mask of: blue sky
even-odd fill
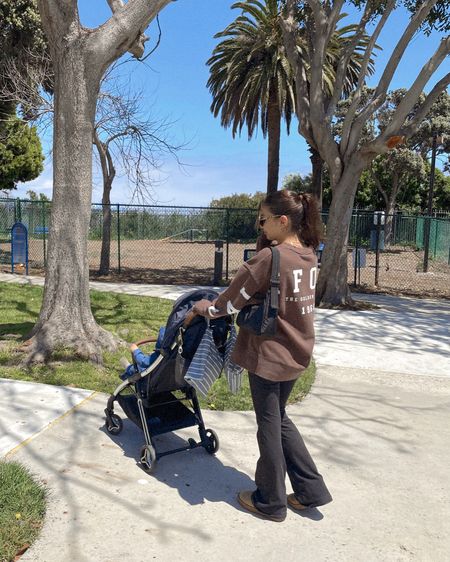
[[[149,110],[155,117],[166,118],[175,122],[170,133],[174,141],[188,141],[188,147],[179,155],[185,166],[183,170],[168,155],[155,178],[161,180],[155,189],[155,201],[162,204],[191,205],[208,205],[211,199],[234,193],[253,193],[257,190],[265,190],[266,178],[266,141],[260,133],[249,142],[246,133],[233,140],[230,130],[224,130],[210,112],[211,97],[206,87],[208,69],[205,63],[217,42],[212,36],[223,29],[238,15],[238,10],[231,10],[232,0],[178,0],[162,11],[160,17],[162,32],[161,44],[145,64],[129,63],[133,87],[144,89]],[[391,89],[411,85],[419,69],[436,49],[440,38],[436,33],[427,38],[420,34],[412,41],[391,85]],[[280,184],[285,174],[298,172],[304,174],[311,172],[305,140],[297,134],[297,125],[294,121],[290,137],[283,133],[280,158]],[[392,16],[378,42],[384,50],[377,55],[375,80],[380,76],[386,62],[407,21],[407,13],[399,11]],[[110,14],[106,0],[78,0],[81,22],[88,27],[95,27],[107,20]],[[51,196],[52,176],[51,158],[49,156],[42,175],[35,181],[20,185],[14,196],[24,196],[28,188]],[[112,193],[113,202],[130,202],[131,193],[125,176],[116,178]],[[101,201],[101,180],[98,170],[94,170],[93,202]],[[447,60],[430,81],[427,90],[450,69]],[[154,21],[147,32],[150,37],[147,47],[147,52],[154,45],[158,35]],[[342,23],[350,23],[355,19],[350,17]],[[46,139],[47,148],[50,140]]]

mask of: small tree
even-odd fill
[[[414,151],[405,147],[398,147],[387,154],[378,156],[372,163],[370,169],[371,175],[375,183],[376,187],[384,199],[386,216],[385,223],[385,240],[387,244],[392,243],[392,226],[396,203],[400,193],[407,190],[412,186],[417,187],[426,182],[426,176],[424,163],[422,157]]]
[[[18,182],[22,182],[29,181],[35,178],[42,172],[44,158],[42,151],[41,143],[35,128],[30,126],[22,120],[14,116],[0,121],[0,190],[12,190],[16,188]]]
[[[296,174],[292,173],[285,176],[282,183],[282,188],[298,193],[303,192],[312,192],[312,175],[310,174],[303,176],[300,174]]]
[[[41,193],[37,193],[33,190],[28,190],[26,193],[29,199],[32,201],[50,202],[50,200],[45,194]]]
[[[112,215],[110,193],[118,170],[126,176],[134,191],[134,197],[143,203],[155,198],[153,191],[156,182],[153,176],[154,171],[161,167],[161,157],[165,154],[170,154],[179,162],[177,152],[183,148],[182,144],[176,145],[170,140],[168,132],[172,124],[167,120],[154,120],[144,108],[144,95],[140,92],[126,94],[126,87],[113,66],[102,81],[101,90],[98,100],[93,139],[101,165],[103,185],[102,201],[103,209],[102,244],[99,274],[104,275],[108,274],[110,269],[110,247]]]
[[[110,248],[112,215],[110,195],[113,183],[117,173],[125,175],[134,191],[133,197],[142,202],[155,199],[153,189],[158,183],[152,173],[161,166],[161,157],[166,154],[173,156],[179,163],[177,152],[183,148],[183,144],[176,145],[169,139],[169,131],[172,124],[167,120],[154,120],[145,109],[145,100],[142,92],[130,93],[128,85],[130,74],[120,76],[117,71],[122,63],[111,67],[103,78],[97,104],[93,140],[98,157],[102,174],[103,189],[102,196],[103,211],[102,232],[102,244],[99,273],[105,275],[109,273],[110,265]],[[14,59],[10,59],[6,71],[10,83],[16,84],[8,93],[4,92],[5,99],[9,98],[17,103],[21,111],[28,114],[30,121],[34,121],[41,130],[45,132],[52,123],[54,110],[53,95],[40,87],[44,83],[52,84],[53,73],[51,60],[43,53],[39,64],[24,66],[25,76]]]

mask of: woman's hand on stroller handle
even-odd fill
[[[213,302],[206,299],[201,299],[200,301],[196,302],[192,309],[195,313],[205,317],[210,318],[214,317],[214,314],[219,311],[215,308],[216,298]]]
[[[192,321],[198,314],[193,307],[186,315],[185,319],[183,324],[184,328],[188,327],[189,325]]]

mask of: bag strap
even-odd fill
[[[270,286],[270,304],[271,308],[278,310],[279,306],[279,298],[280,276],[280,257],[279,250],[275,247],[270,247],[272,254],[272,264]]]

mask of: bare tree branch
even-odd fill
[[[370,174],[376,185],[378,190],[379,190],[382,195],[385,202],[386,206],[388,205],[388,196],[385,190],[384,190],[380,181],[372,166],[369,169]]]
[[[304,63],[297,47],[297,25],[294,14],[295,4],[294,0],[288,0],[286,11],[286,16],[280,16],[280,24],[282,31],[287,56],[295,73],[296,101],[296,113],[298,117],[299,125],[299,130],[306,140],[314,147],[315,143],[312,132],[310,118],[310,106],[308,82]]]
[[[395,7],[396,0],[389,0],[389,1],[372,35],[366,48],[361,66],[357,84],[351,105],[344,120],[341,138],[341,144],[340,149],[341,153],[345,153],[347,149],[350,131],[361,98],[361,94],[364,84],[368,66],[371,56],[377,40],[388,18]],[[331,104],[328,109],[328,114],[331,115],[331,111],[335,112],[336,108],[336,104],[333,108]]]
[[[319,0],[306,0],[313,11],[314,23],[314,29],[312,32],[312,43],[315,47],[309,49],[310,67],[310,106],[311,118],[312,124],[316,119],[320,121],[325,120],[324,105],[323,78],[323,69],[327,44],[328,30],[326,14]]]
[[[342,8],[344,4],[345,0],[336,0],[331,11],[328,15],[327,35],[326,44],[328,44],[335,30]]]
[[[433,6],[436,4],[437,0],[427,0],[421,5],[411,19],[403,34],[397,43],[385,68],[374,94],[373,99],[361,113],[355,121],[356,135],[351,135],[356,137],[364,124],[376,110],[380,107],[384,100],[390,83],[401,59],[412,38],[430,12]]]
[[[356,46],[364,35],[366,26],[373,12],[371,6],[373,5],[368,1],[363,15],[360,21],[357,29],[341,55],[338,65],[333,90],[333,94],[328,104],[326,114],[326,115],[329,120],[334,113],[338,102],[342,95],[343,84],[347,74],[348,64]],[[364,78],[370,58],[370,52],[363,75],[361,72],[360,76]],[[364,69],[361,66],[361,71]]]
[[[41,131],[45,128],[52,124],[53,112],[53,103],[51,95],[44,90],[42,85],[51,83],[52,76],[52,63],[48,56],[44,54],[37,56],[27,50],[26,55],[27,64],[21,63],[20,69],[15,59],[10,58],[5,60],[3,76],[6,79],[2,88],[2,99],[19,107],[20,112],[25,120],[32,121],[39,126]]]
[[[415,104],[428,81],[432,75],[450,52],[450,36],[441,40],[439,47],[426,64],[422,67],[421,71],[412,85],[406,93],[393,116],[389,126],[385,132],[385,136],[389,136],[399,129],[402,125]],[[448,83],[448,75],[440,81],[445,87]],[[440,92],[436,92],[438,96]]]
[[[433,104],[450,83],[450,72],[437,82],[414,117],[408,122],[406,126],[401,128],[400,133],[408,137],[412,136],[418,129],[421,123],[425,119]]]

